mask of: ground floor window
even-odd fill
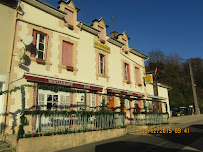
[[[56,93],[51,91],[45,90],[38,90],[38,108],[41,110],[47,110],[49,109],[54,110],[59,109],[63,110],[66,109],[70,109],[70,93],[66,92],[60,92]]]
[[[90,103],[90,111],[96,111],[96,95],[91,93],[90,94],[90,101],[89,99]]]

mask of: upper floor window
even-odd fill
[[[65,17],[66,22],[71,25],[73,25],[73,11],[69,10],[70,9],[65,9],[65,11],[67,14]]]
[[[104,75],[105,73],[105,56],[103,54],[99,54],[99,73]]]
[[[124,80],[130,81],[130,77],[129,64],[125,63],[124,64]]]
[[[73,44],[65,41],[63,41],[62,56],[62,64],[68,66],[69,67],[73,67],[72,59],[73,57]]]
[[[32,41],[33,47],[31,52],[31,56],[34,57],[44,60],[45,60],[46,56],[47,41],[48,35],[38,31],[36,31],[34,29],[33,34],[33,43]]]

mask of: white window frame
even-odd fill
[[[90,99],[89,101],[90,101],[89,105],[90,107],[90,111],[96,111],[96,94],[91,93],[89,94],[90,96],[89,95]]]
[[[99,54],[99,73],[103,75],[105,75],[105,56],[103,54]],[[102,72],[102,70],[103,70],[103,71]]]
[[[43,54],[43,60],[45,59],[45,55],[46,51],[45,53],[46,47],[46,43],[47,39],[46,41],[46,35],[45,34],[41,34],[38,32],[36,32],[36,57],[39,58],[38,52],[42,52]],[[43,50],[39,50],[39,47],[40,43],[44,45],[44,49]],[[40,42],[40,35],[44,37],[44,43]]]
[[[53,97],[54,95],[58,95],[57,110],[63,110],[67,108],[63,107],[63,106],[67,106],[69,111],[70,109],[70,93],[68,92],[60,92],[56,93],[48,90],[43,90],[39,89],[38,91],[38,95],[37,106],[43,106],[39,108],[41,109],[39,110],[47,110],[47,103],[52,103],[52,107],[51,110],[55,110],[57,109],[54,109],[53,104],[57,102],[54,102]],[[60,97],[64,96],[66,99],[67,100],[63,102],[66,102],[65,105],[62,105],[62,98]],[[48,95],[52,95],[52,100],[51,102],[47,102]],[[44,95],[44,101],[40,101],[40,95]]]

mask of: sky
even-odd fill
[[[115,30],[119,33],[123,33],[125,30],[130,38],[129,42],[129,46],[147,55],[153,50],[159,50],[163,51],[165,55],[178,55],[185,59],[199,57],[203,58],[203,0],[124,0],[104,0],[100,1],[96,0],[74,0],[75,5],[81,10],[78,13],[78,21],[82,21],[90,25],[92,24],[92,20],[97,19],[103,17],[107,25],[110,25],[107,29],[107,35],[110,36],[110,32],[114,31],[114,25],[111,17],[116,18],[115,25]],[[52,5],[53,6],[58,7],[58,0],[43,0],[43,1]]]

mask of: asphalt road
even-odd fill
[[[103,141],[93,143],[60,151],[61,152],[117,152],[190,152],[203,151],[203,115],[198,115],[200,116],[185,116],[173,118],[169,121],[171,123],[168,125],[163,126],[160,128],[167,128],[172,130],[172,133],[158,133],[144,133],[138,132],[133,134],[129,134],[124,136]],[[189,127],[189,133],[185,133],[184,134],[184,130],[180,133],[177,132],[181,130],[176,129],[179,128],[186,129],[187,132]]]

